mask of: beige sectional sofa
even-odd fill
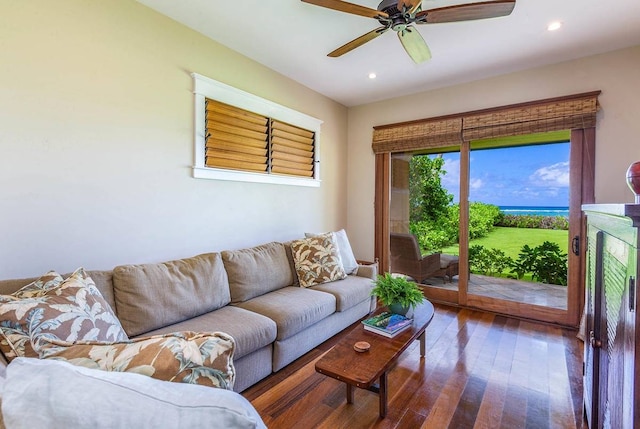
[[[236,343],[234,361],[236,372],[234,390],[240,392],[273,372],[279,370],[314,347],[370,313],[375,307],[375,300],[370,295],[376,273],[376,265],[359,265],[355,271],[344,279],[324,283],[309,287],[300,287],[289,243],[273,242],[252,248],[204,254],[189,258],[156,264],[128,265],[119,266],[110,271],[87,271],[100,291],[113,309],[127,334],[130,338],[181,331],[222,331],[232,336]],[[0,294],[10,294],[35,279],[0,280]]]

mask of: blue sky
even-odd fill
[[[470,201],[476,201],[503,206],[507,205],[524,206],[569,206],[569,143],[563,143],[472,151],[470,161]],[[459,153],[443,154],[445,161],[444,169],[448,172],[442,177],[442,184],[454,197],[454,202],[459,202],[459,182],[460,160]]]

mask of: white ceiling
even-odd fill
[[[511,16],[475,21],[422,25],[416,26],[431,49],[433,59],[418,66],[408,57],[394,32],[390,31],[370,42],[338,58],[328,58],[326,54],[347,42],[380,26],[374,19],[340,12],[304,3],[298,0],[241,0],[234,2],[210,0],[138,0],[138,1],[236,51],[346,106],[353,106],[577,58],[640,44],[640,0],[518,0]],[[424,0],[423,9],[473,2],[466,0]],[[546,31],[547,23],[557,20],[564,22],[562,28],[554,32]],[[375,9],[379,0],[352,0],[352,2]],[[367,77],[372,71],[378,75],[374,81]]]

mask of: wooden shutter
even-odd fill
[[[314,132],[297,127],[275,120],[271,120],[271,147],[270,151],[271,163],[271,173],[300,176],[303,177],[313,177],[314,173]]]
[[[256,172],[267,172],[268,162],[268,118],[254,113],[212,100],[206,98],[206,124],[205,165],[209,167],[233,169]]]

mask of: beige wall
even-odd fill
[[[244,57],[131,0],[0,1],[0,210],[0,278],[37,275],[51,268],[67,272],[81,265],[89,269],[108,269],[118,264],[159,261],[207,252],[299,237],[306,231],[322,231],[346,226],[347,124],[346,108]],[[193,101],[191,72],[196,72],[323,120],[321,145],[322,187],[312,188],[193,179]]]
[[[640,146],[634,137],[639,134],[640,47],[348,109],[180,25],[131,0],[34,0],[24,1],[0,0],[0,250],[0,278],[37,275],[50,268],[68,272],[81,265],[91,269],[108,269],[118,264],[150,262],[298,237],[305,231],[322,231],[346,226],[357,258],[370,259],[373,255],[374,158],[371,149],[371,126],[600,89],[602,106],[597,133],[596,197],[598,202],[633,201],[622,177],[630,161],[640,159]],[[321,145],[322,187],[311,188],[193,179],[193,104],[191,72],[196,72],[323,120]]]
[[[379,125],[448,114],[602,89],[600,97],[601,110],[598,114],[596,161],[596,202],[601,203],[633,202],[633,197],[625,182],[625,172],[631,161],[640,160],[640,57],[640,46],[632,48],[539,68],[399,98],[349,109],[348,229],[355,253],[362,258],[372,258],[374,243],[373,233],[374,171],[374,156],[371,150],[372,126]]]

